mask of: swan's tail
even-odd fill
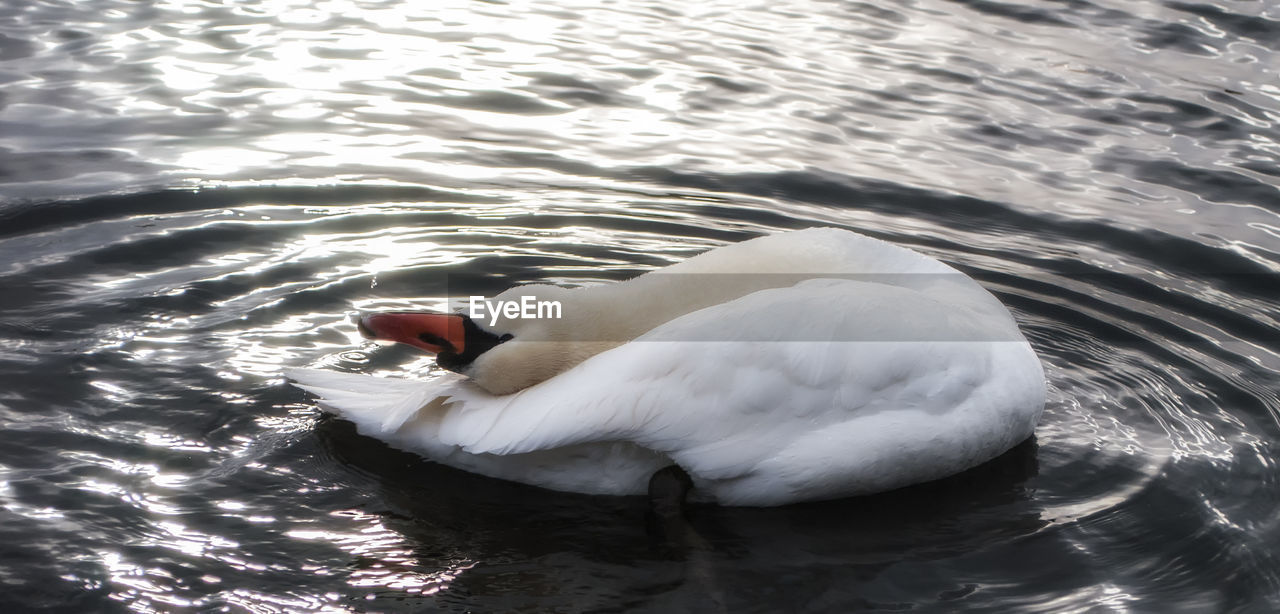
[[[362,433],[375,436],[394,433],[420,410],[441,395],[445,382],[438,380],[428,382],[393,379],[307,368],[288,368],[283,373],[297,387],[317,396],[319,405],[355,423]]]

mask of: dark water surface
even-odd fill
[[[1273,2],[970,1],[741,3],[362,2],[358,1],[160,2],[0,2],[0,603],[13,611],[816,611],[896,610],[963,611],[1265,612],[1280,609],[1280,77],[1280,4]],[[430,376],[430,357],[362,343],[346,316],[357,309],[434,305],[447,292],[493,293],[519,281],[620,279],[759,233],[818,225],[842,226],[901,243],[963,268],[1009,304],[1046,365],[1050,397],[1036,440],[969,474],[888,495],[775,509],[692,509],[690,539],[660,542],[646,533],[644,501],[561,494],[464,474],[392,450],[321,413],[278,375],[283,366],[313,365],[388,375]]]

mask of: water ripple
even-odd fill
[[[0,7],[0,440],[0,601],[28,609],[156,611],[229,608],[255,611],[721,609],[1169,610],[1258,611],[1280,608],[1279,437],[1280,307],[1274,290],[1280,269],[1280,90],[1275,85],[1280,14],[1261,3],[931,0],[888,6],[857,2],[634,4],[280,2],[72,4],[46,0]],[[842,226],[910,246],[962,268],[1009,304],[1047,367],[1050,400],[1036,438],[992,463],[951,479],[886,495],[771,510],[695,508],[690,520],[701,541],[684,553],[663,552],[643,534],[643,502],[563,495],[451,471],[361,437],[282,385],[281,366],[310,364],[383,375],[431,376],[431,359],[361,341],[348,317],[356,310],[431,306],[533,280],[580,284],[622,279],[760,233],[818,225]]]

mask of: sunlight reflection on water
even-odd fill
[[[229,608],[250,611],[505,610],[521,599],[546,609],[705,609],[700,590],[725,587],[731,609],[1196,609],[1264,611],[1280,606],[1276,442],[1280,440],[1276,298],[1280,88],[1275,87],[1280,14],[1265,4],[923,2],[890,6],[853,2],[641,4],[304,1],[138,3],[109,0],[93,6],[40,1],[0,8],[0,484],[0,542],[22,545],[0,559],[0,590],[24,607],[95,611],[109,598],[134,611]],[[781,510],[696,510],[705,548],[674,562],[651,550],[631,503],[566,497],[442,470],[354,435],[283,384],[281,367],[308,365],[394,377],[435,377],[432,358],[362,341],[349,318],[359,310],[448,308],[448,300],[537,280],[576,286],[620,280],[759,233],[823,224],[853,229],[907,245],[964,269],[1008,303],[1047,366],[1051,399],[1033,451],[996,464],[982,479],[937,484],[920,495]]]

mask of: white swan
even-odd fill
[[[676,463],[692,477],[695,495],[727,505],[773,505],[877,492],[947,476],[994,458],[1031,435],[1044,406],[1045,382],[1040,362],[1004,306],[977,283],[947,265],[902,247],[844,230],[824,228],[788,232],[725,246],[622,283],[578,289],[533,285],[511,288],[496,298],[510,301],[525,296],[561,303],[560,319],[470,318],[462,314],[395,313],[366,316],[359,325],[366,335],[409,343],[438,354],[437,363],[457,373],[422,383],[308,369],[290,369],[286,375],[365,434],[463,470],[560,490],[613,495],[641,494],[654,471]]]

